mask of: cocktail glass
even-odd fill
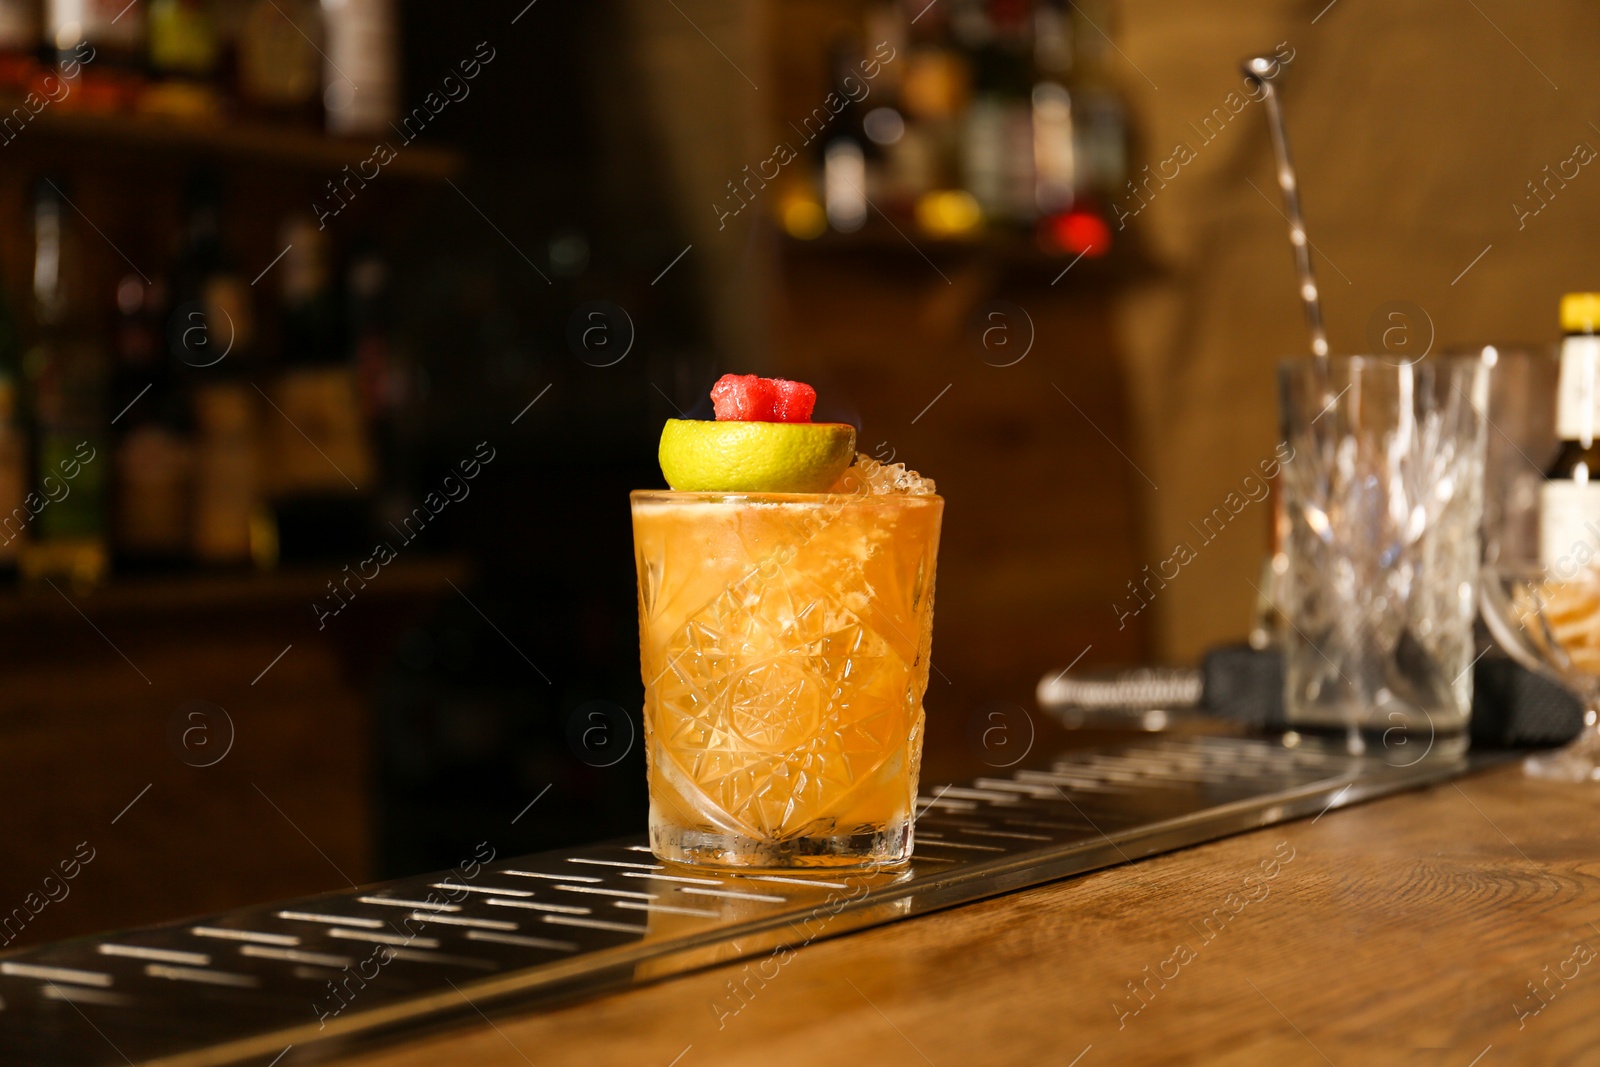
[[[910,857],[930,652],[935,568],[943,500],[937,496],[880,491],[857,477],[852,491],[826,494],[725,493],[637,491],[631,495],[638,578],[652,850],[664,861],[738,868],[862,868],[903,862]]]
[[[1480,354],[1491,375],[1489,418],[1501,458],[1495,463],[1494,446],[1485,472],[1484,536],[1483,569],[1479,585],[1483,620],[1497,643],[1522,666],[1555,677],[1585,700],[1584,724],[1579,736],[1563,749],[1528,756],[1523,766],[1531,777],[1576,782],[1600,779],[1600,537],[1587,530],[1569,545],[1545,535],[1540,512],[1540,491],[1544,484],[1543,472],[1560,450],[1555,423],[1558,381],[1553,353],[1508,351],[1504,346],[1485,346]]]
[[[1600,541],[1587,527],[1568,545],[1542,522],[1541,501],[1545,471],[1561,451],[1555,427],[1558,381],[1555,352],[1485,345],[1474,353],[1490,370],[1490,452],[1483,482],[1483,572],[1477,583],[1484,625],[1512,659],[1571,688],[1584,700],[1584,727],[1568,748],[1528,756],[1523,764],[1529,776],[1580,783],[1600,776],[1600,580]],[[1565,724],[1548,719],[1539,721],[1539,733],[1559,734]]]
[[[1554,578],[1544,566],[1524,566],[1511,559],[1486,564],[1480,585],[1484,620],[1495,640],[1511,657],[1527,668],[1555,676],[1582,697],[1585,707],[1582,732],[1561,750],[1530,755],[1523,763],[1528,776],[1571,782],[1600,780],[1600,573],[1586,567],[1566,580]]]

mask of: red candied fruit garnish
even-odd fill
[[[727,374],[717,381],[710,392],[717,421],[773,421],[773,410],[776,397],[770,381],[754,375],[739,375]]]
[[[761,378],[755,375],[739,375],[727,374],[717,381],[710,392],[717,421],[752,421],[801,423],[810,422],[816,398],[815,389],[804,383],[782,379]]]
[[[816,392],[813,387],[805,383],[783,379],[771,379],[771,384],[776,394],[774,409],[774,421],[796,423],[810,423],[816,399]]]

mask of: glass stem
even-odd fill
[[[1585,695],[1584,725],[1578,736],[1564,748],[1556,751],[1531,755],[1524,762],[1524,770],[1530,777],[1571,782],[1600,780],[1600,692],[1592,691]]]

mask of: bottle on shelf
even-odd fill
[[[411,391],[411,375],[389,339],[393,313],[389,264],[376,244],[365,239],[353,248],[346,274],[348,331],[357,377],[362,413],[370,432],[376,464],[375,516],[381,530],[385,520],[402,527],[416,504],[414,494],[404,477],[404,428],[401,423]]]
[[[224,374],[194,387],[194,402],[197,454],[194,482],[192,546],[195,559],[202,565],[269,568],[277,562],[276,531],[264,505],[260,475],[260,439],[262,414],[254,390],[235,373]]]
[[[343,315],[326,236],[308,215],[287,219],[280,239],[290,248],[279,269],[283,288],[280,371],[270,393],[273,410],[267,413],[265,440],[270,468],[270,493],[281,557],[287,561],[332,558],[370,552],[371,501],[377,476]]]
[[[328,133],[351,136],[386,133],[399,114],[399,38],[398,15],[394,0],[322,0],[326,43],[322,82]]]
[[[819,139],[822,153],[823,201],[828,223],[837,231],[846,233],[858,231],[867,221],[871,196],[868,165],[870,154],[875,160],[878,150],[865,136],[862,128],[863,110],[858,102],[864,85],[858,72],[859,49],[854,41],[844,40],[836,44],[831,54],[830,89],[839,102]]]
[[[962,181],[987,219],[1009,225],[1026,225],[1036,216],[1031,96],[1032,82],[1028,58],[1029,44],[1028,5],[1022,0],[987,0],[982,6],[971,4],[959,9],[954,23],[957,39],[968,56],[973,75],[973,96],[962,123]]]
[[[1099,71],[1107,45],[1095,26],[1089,26],[1076,6],[1069,7],[1061,0],[1042,0],[1034,14],[1034,85],[1031,93],[1038,243],[1048,252],[1065,255],[1098,257],[1110,252],[1113,237],[1107,214],[1108,204],[1126,170],[1126,131],[1120,98]],[[1109,9],[1099,9],[1099,18],[1108,18]],[[1094,31],[1093,42],[1084,37]],[[1096,124],[1086,131],[1083,123]]]
[[[214,119],[220,114],[222,105],[217,79],[222,54],[219,30],[209,0],[148,0],[148,64],[154,82],[141,97],[140,108],[145,112],[189,119]]]
[[[1074,0],[1072,31],[1074,54],[1070,84],[1078,198],[1103,205],[1122,192],[1128,177],[1128,123],[1126,109],[1111,71],[1112,45],[1103,32],[1109,32],[1113,16],[1109,0]]]
[[[244,8],[235,53],[235,91],[244,112],[261,118],[319,125],[323,118],[322,85],[324,30],[321,6],[314,0],[252,0]]]
[[[959,118],[965,108],[970,76],[962,55],[950,45],[946,11],[934,5],[919,19],[904,26],[904,43],[894,57],[901,110],[907,127],[888,151],[890,171],[912,205],[922,205],[924,198],[958,191]],[[906,19],[903,8],[895,12]],[[918,207],[918,214],[926,214],[925,208]]]
[[[166,346],[166,284],[160,277],[148,282],[135,272],[122,277],[116,288],[117,318],[113,336],[114,365],[110,403],[114,483],[112,493],[112,544],[114,565],[118,571],[172,570],[182,566],[189,560],[189,522],[194,454],[191,418],[182,384],[172,370]]]
[[[61,105],[90,111],[111,112],[134,108],[145,87],[146,5],[122,0],[45,0],[44,32],[46,48],[54,53],[56,66],[77,88],[62,100]]]
[[[184,236],[175,271],[177,296],[167,332],[168,363],[185,384],[193,419],[195,450],[189,547],[195,561],[208,566],[270,565],[276,559],[273,536],[263,520],[264,507],[259,465],[260,397],[251,383],[256,361],[256,319],[249,285],[234,268],[224,243],[221,182],[214,173],[196,172],[186,192]]]
[[[862,100],[862,131],[867,139],[870,195],[888,214],[909,217],[917,196],[928,187],[926,160],[917,154],[917,145],[908,145],[907,135],[909,131],[902,91],[902,74],[908,47],[908,19],[902,4],[880,2],[866,11],[859,61],[854,76],[867,84],[868,91]]]
[[[0,294],[0,580],[15,580],[21,548],[27,537],[30,514],[25,501],[29,484],[27,432],[22,407],[21,357],[22,351],[20,332],[9,302]]]
[[[104,580],[109,564],[106,498],[112,464],[106,432],[109,424],[105,398],[108,370],[103,338],[96,334],[83,297],[84,272],[60,179],[44,179],[36,187],[33,214],[35,249],[33,278],[34,340],[24,360],[33,417],[32,482],[27,500],[30,513],[29,536],[20,556],[21,571],[27,578],[64,579],[82,588]]]
[[[1564,336],[1560,351],[1556,430],[1562,446],[1546,473],[1540,494],[1540,561],[1553,577],[1563,580],[1573,577],[1586,561],[1600,552],[1600,436],[1600,327],[1600,293],[1568,293],[1561,299],[1560,316]]]
[[[1032,112],[1031,116],[1034,169],[1034,200],[1038,212],[1047,217],[1069,210],[1075,198],[1077,169],[1073,139],[1072,97],[1067,85],[1073,66],[1073,42],[1069,12],[1059,3],[1041,2],[1034,13]]]
[[[942,237],[964,236],[978,229],[983,217],[975,199],[963,188],[960,171],[962,119],[970,100],[972,76],[968,57],[954,45],[951,28],[954,16],[943,4],[912,14],[921,16],[906,25],[906,47],[896,56],[899,95],[906,129],[890,151],[890,169],[905,186],[918,226],[925,232]]]
[[[0,0],[0,92],[10,97],[22,94],[28,90],[40,72],[36,57],[41,39],[40,13],[38,0]]]
[[[217,54],[213,78],[226,110],[231,114],[239,110],[238,89],[239,54],[248,13],[247,0],[217,0],[212,9],[212,17],[215,30]]]

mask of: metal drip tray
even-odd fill
[[[1465,759],[1433,757],[1403,767],[1306,743],[1293,749],[1265,740],[1199,737],[1159,739],[1070,754],[1049,767],[924,789],[913,864],[894,874],[735,876],[658,864],[640,838],[506,860],[207,918],[70,941],[0,957],[0,1064],[292,1064],[498,1004],[536,1005],[619,988],[688,970],[975,900],[1455,776],[1468,768]]]

